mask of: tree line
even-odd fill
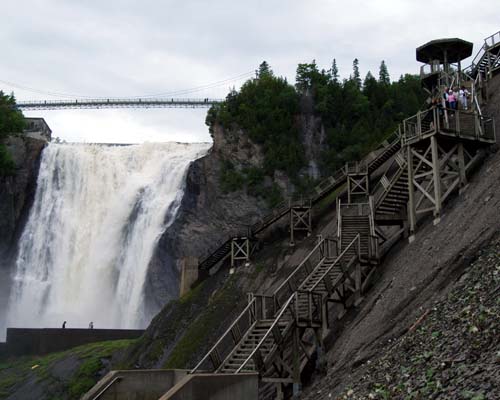
[[[402,120],[416,113],[424,105],[425,95],[417,76],[408,74],[402,76],[396,81],[391,81],[387,65],[382,61],[376,78],[370,71],[361,79],[358,59],[354,60],[349,78],[341,79],[335,58],[329,69],[320,69],[314,60],[310,63],[298,64],[294,86],[284,78],[276,76],[266,60],[259,66],[255,77],[245,82],[238,91],[233,89],[222,103],[213,106],[207,114],[206,123],[212,133],[216,122],[226,130],[243,129],[255,143],[262,144],[265,160],[263,175],[272,175],[275,170],[285,171],[300,186],[300,171],[305,165],[297,117],[300,113],[300,101],[305,97],[312,99],[313,113],[320,117],[326,133],[326,144],[322,150],[320,165],[323,175],[329,174],[349,161],[359,160],[392,132]],[[243,176],[230,190],[241,187],[245,181]]]
[[[8,95],[0,90],[0,176],[10,175],[14,173],[14,162],[4,143],[5,139],[12,134],[18,134],[22,132],[25,126],[25,122],[23,114],[15,108],[16,102],[15,98],[13,94]]]

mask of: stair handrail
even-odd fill
[[[341,210],[342,204],[341,205],[341,200],[340,196],[337,200],[337,208],[336,206],[337,212],[337,235],[339,247],[340,248],[342,241],[342,225]]]
[[[374,197],[374,212],[379,207],[381,203],[392,189],[395,184],[404,172],[406,168],[407,162],[403,152],[399,152],[398,154],[401,154],[405,164],[402,165],[397,161],[395,157],[388,170],[389,171],[391,170],[393,165],[397,163],[399,167],[395,171],[389,178],[388,176],[388,172],[386,172],[375,186],[373,191]],[[384,186],[383,181],[384,177],[388,182],[388,187]]]
[[[335,249],[338,248],[338,244],[337,240],[329,236],[320,239],[316,245],[307,255],[300,263],[276,289],[274,290],[273,295],[275,298],[275,304],[279,305],[279,297],[280,293],[285,286],[288,285],[292,278],[293,278],[297,275],[299,271],[306,267],[309,260],[314,254],[318,252],[321,253],[321,248],[326,244],[328,253],[330,250],[330,243],[335,241]],[[326,257],[320,257],[318,262],[312,266],[312,271],[307,271],[309,275],[317,266],[323,262]]]
[[[217,348],[228,335],[230,335],[231,331],[242,318],[247,315],[247,314],[251,309],[254,305],[256,300],[254,296],[251,301],[247,305],[244,309],[239,315],[233,322],[225,332],[217,341],[196,366],[188,372],[191,374],[195,373],[203,364]],[[253,324],[251,322],[250,326]],[[251,312],[250,315],[251,318]]]
[[[484,39],[484,44],[486,47],[487,48],[495,46],[498,43],[500,43],[500,31],[497,32]],[[491,40],[491,44],[488,44],[488,41]],[[497,36],[499,38],[496,40]]]
[[[267,331],[250,354],[235,372],[235,374],[239,373],[253,357],[267,339],[272,332],[279,321],[292,303],[292,302],[296,301],[297,297],[297,293],[295,291],[290,297],[281,308],[280,311]],[[292,314],[293,317],[293,311]]]
[[[360,248],[360,241],[361,237],[359,232],[349,244],[341,253],[336,259],[332,265],[326,269],[326,270],[311,288],[310,291],[314,291],[319,284],[330,272],[333,268],[333,267],[337,265],[346,253],[352,246],[356,245],[357,254],[358,260],[359,260],[361,256],[360,253],[361,249]]]

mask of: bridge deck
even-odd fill
[[[212,106],[213,104],[217,104],[223,101],[222,99],[202,98],[147,98],[115,99],[112,98],[108,99],[83,99],[61,100],[18,101],[17,108],[23,110],[39,110],[43,109],[47,110],[68,109],[90,109],[113,108],[203,108]]]

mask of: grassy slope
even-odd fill
[[[131,345],[135,341],[129,340],[120,340],[89,344],[62,352],[54,353],[40,357],[23,357],[4,361],[0,363],[0,399],[8,398],[13,392],[26,393],[35,392],[42,389],[43,397],[36,397],[40,399],[79,399],[86,391],[90,389],[101,376],[100,372],[109,362],[113,355]]]

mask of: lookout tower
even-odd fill
[[[477,96],[476,79],[462,70],[461,61],[472,55],[473,44],[458,38],[433,40],[416,49],[416,60],[425,63],[421,68],[421,79],[423,87],[430,95],[429,107],[403,122],[402,146],[406,157],[408,176],[408,217],[411,239],[419,215],[433,212],[435,224],[439,222],[443,202],[454,190],[465,187],[467,180],[467,173],[480,158],[485,146],[495,142],[495,134],[493,120],[482,114]],[[469,107],[458,100],[453,104],[443,95],[448,88],[456,93],[463,85],[467,90]]]
[[[457,38],[451,38],[449,39],[441,39],[433,40],[421,46],[416,49],[416,60],[425,64],[421,68],[421,77],[423,86],[428,90],[432,92],[436,88],[445,86],[448,87],[461,84],[461,76],[462,74],[461,61],[472,55],[473,43]]]

